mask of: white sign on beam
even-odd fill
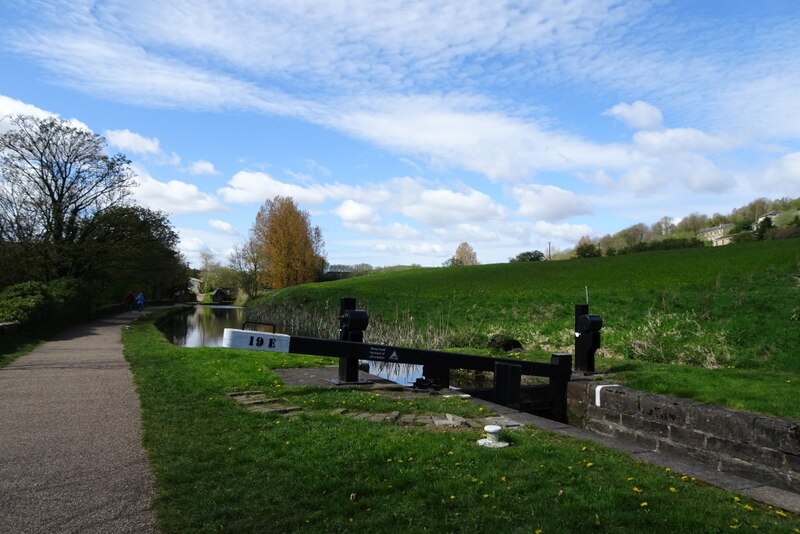
[[[271,352],[281,352],[288,353],[291,336],[283,334],[277,334],[254,331],[226,328],[223,335],[222,346],[226,348],[235,348],[257,350]]]

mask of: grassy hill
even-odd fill
[[[519,339],[526,348],[523,358],[540,359],[555,351],[572,351],[574,304],[585,302],[585,287],[589,289],[592,312],[602,314],[605,323],[598,367],[624,370],[620,377],[646,389],[705,399],[707,393],[686,387],[686,382],[708,383],[710,371],[716,381],[727,375],[742,377],[746,386],[776,374],[782,384],[800,374],[800,240],[788,239],[721,247],[650,252],[613,257],[549,262],[501,264],[448,268],[420,268],[284,289],[254,303],[270,317],[307,313],[334,327],[340,297],[351,296],[371,314],[367,338],[373,342],[434,348],[484,349],[492,334],[503,333]],[[741,403],[735,398],[724,403],[775,413],[779,398],[765,406]],[[745,396],[736,380],[737,396]]]

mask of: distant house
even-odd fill
[[[732,241],[731,235],[727,235],[730,230],[734,228],[734,224],[726,223],[714,227],[701,230],[697,234],[700,239],[711,242],[713,246],[720,246],[730,244]]]
[[[758,217],[755,225],[756,229],[760,223],[767,218],[770,218],[774,223],[776,218],[782,214],[782,211],[773,210]]]

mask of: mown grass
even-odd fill
[[[617,377],[634,387],[778,415],[800,417],[800,410],[792,398],[791,385],[800,381],[800,240],[788,239],[721,247],[650,252],[614,257],[550,262],[503,264],[455,268],[421,269],[384,273],[322,284],[311,284],[278,291],[255,303],[254,310],[265,306],[267,313],[293,315],[301,309],[327,317],[336,317],[339,297],[352,296],[370,313],[371,325],[365,336],[373,342],[440,348],[484,348],[492,334],[503,333],[519,339],[526,348],[523,359],[546,358],[551,352],[572,352],[574,304],[585,302],[585,287],[589,288],[592,312],[603,315],[602,348],[598,353],[598,367],[619,367],[619,361],[638,362]]]
[[[717,532],[749,527],[772,532],[798,532],[800,520],[796,517],[706,485],[678,473],[635,462],[624,455],[602,447],[532,429],[506,432],[503,437],[514,446],[498,451],[477,447],[480,431],[443,431],[356,420],[332,414],[332,408],[381,412],[395,409],[411,413],[458,413],[471,417],[483,415],[473,403],[459,399],[426,398],[402,402],[364,391],[282,387],[274,368],[330,364],[325,358],[211,348],[187,349],[170,345],[151,323],[152,318],[143,318],[124,330],[123,340],[141,401],[145,445],[159,485],[156,507],[163,532],[449,532],[472,531],[533,532],[583,532],[591,530],[614,532]],[[304,407],[303,415],[289,418],[249,412],[226,397],[226,392],[261,389]]]

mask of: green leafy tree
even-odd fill
[[[167,214],[138,206],[119,206],[104,210],[91,220],[91,232],[87,231],[80,243],[75,244],[76,256],[81,259],[80,277],[91,282],[99,298],[111,300],[130,291],[144,291],[150,300],[173,297],[175,293],[186,289],[189,272],[185,260],[177,250],[179,238],[169,221]]]
[[[515,257],[509,260],[510,263],[523,262],[533,262],[544,261],[545,257],[544,253],[538,250],[530,251],[523,252],[519,254]]]
[[[577,257],[582,258],[598,257],[602,256],[602,250],[587,236],[583,236],[579,241],[575,249],[575,253]]]
[[[767,234],[770,230],[774,228],[773,222],[770,217],[764,217],[758,224],[756,232],[756,237],[760,240],[764,239]]]

